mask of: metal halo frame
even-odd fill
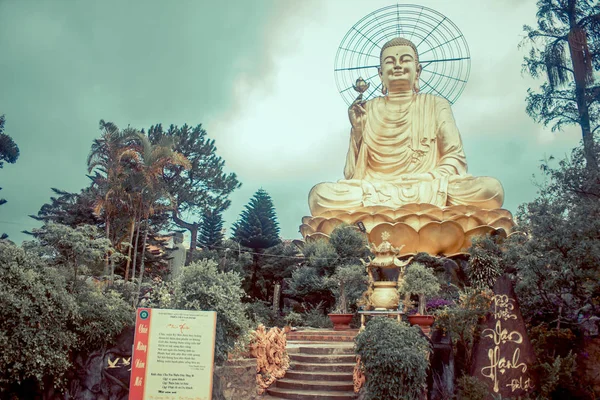
[[[463,34],[453,22],[439,12],[426,7],[410,4],[397,4],[381,8],[365,16],[348,31],[342,40],[335,57],[334,72],[337,89],[344,100],[349,106],[356,98],[358,93],[353,90],[353,85],[360,76],[371,85],[363,96],[364,101],[380,95],[381,91],[381,83],[378,75],[380,48],[389,40],[396,37],[403,37],[411,41],[416,45],[422,70],[419,81],[421,93],[431,93],[446,98],[451,104],[455,103],[465,88],[470,72],[470,55],[468,46]]]

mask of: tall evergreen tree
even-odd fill
[[[19,151],[18,147],[11,137],[4,133],[5,116],[0,114],[0,168],[2,168],[5,162],[11,163],[15,163],[19,156]],[[6,203],[6,199],[0,199],[0,205]],[[0,190],[2,189],[0,186]]]
[[[253,249],[253,263],[245,285],[248,289],[247,291],[251,296],[255,298],[259,297],[260,291],[256,286],[260,259],[260,254],[266,249],[274,246],[280,243],[279,234],[280,230],[272,200],[268,193],[263,189],[259,189],[247,205],[237,221],[233,224],[233,239],[237,241],[243,246]]]
[[[158,144],[162,139],[169,138],[173,143],[173,150],[181,154],[189,160],[190,165],[188,169],[178,165],[171,165],[164,169],[163,178],[166,187],[176,206],[172,211],[172,216],[174,224],[181,228],[189,230],[191,234],[190,245],[190,254],[192,254],[198,242],[198,233],[202,222],[197,220],[184,219],[184,215],[201,215],[207,210],[226,210],[230,204],[229,196],[233,191],[241,186],[235,174],[223,172],[225,161],[216,154],[217,149],[214,140],[209,139],[205,130],[199,125],[193,127],[186,125],[179,127],[172,125],[165,131],[159,123],[158,125],[149,127],[148,136],[152,144]],[[188,257],[188,263],[192,258]]]
[[[4,115],[0,115],[0,168],[4,167],[3,166],[4,162],[15,163],[19,156],[19,148],[10,136],[4,133],[5,117]]]
[[[565,125],[579,125],[582,132],[587,169],[598,170],[598,160],[594,150],[594,133],[600,129],[600,85],[594,85],[594,73],[600,71],[600,5],[597,1],[583,0],[538,0],[537,27],[524,26],[528,41],[532,46],[529,55],[525,57],[523,67],[533,78],[546,77],[548,82],[543,83],[540,92],[528,91],[526,111],[533,119],[546,125],[552,124],[552,130],[560,129]]]
[[[223,239],[223,225],[222,210],[210,210],[204,212],[202,218],[198,239],[198,244],[201,246],[211,250],[221,246]]]

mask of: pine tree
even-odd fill
[[[269,248],[280,243],[279,234],[280,230],[273,203],[271,198],[265,190],[259,189],[254,195],[241,214],[238,220],[233,226],[233,239],[237,241],[243,246],[251,248],[256,250]]]
[[[211,210],[203,213],[198,240],[198,244],[203,247],[213,250],[217,247],[221,246],[223,239],[223,225],[222,210]]]
[[[280,243],[279,234],[280,231],[273,203],[271,198],[265,190],[259,189],[247,205],[237,221],[233,224],[233,239],[237,241],[243,246],[253,249],[253,262],[249,274],[246,278],[244,286],[250,296],[256,298],[260,297],[260,288],[257,287],[257,281],[260,258],[260,254],[266,249],[274,246]]]

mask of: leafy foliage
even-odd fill
[[[362,233],[354,226],[346,224],[342,224],[334,229],[329,238],[329,242],[334,249],[341,261],[346,264],[359,263],[361,258],[365,258],[368,253],[368,244],[366,235]]]
[[[184,168],[180,165],[170,165],[163,170],[162,177],[169,194],[174,200],[176,207],[173,211],[173,222],[180,227],[191,231],[191,241],[190,250],[194,250],[199,227],[205,226],[204,217],[201,223],[183,220],[183,216],[197,214],[204,215],[209,212],[214,217],[231,206],[228,197],[233,191],[241,186],[235,173],[224,173],[225,161],[218,155],[214,140],[208,138],[207,133],[200,125],[192,127],[185,124],[180,127],[171,124],[166,132],[160,124],[149,127],[148,138],[153,145],[157,145],[167,139],[173,142],[173,150],[182,155],[190,162],[189,168]],[[200,238],[199,243],[204,243]]]
[[[468,251],[470,255],[467,273],[472,287],[482,290],[485,289],[492,289],[497,278],[504,272],[503,263],[503,252],[501,248],[493,238],[487,236],[474,239],[471,246]]]
[[[19,148],[10,136],[5,133],[5,122],[6,120],[4,115],[0,115],[0,168],[2,168],[5,162],[11,163],[15,163],[19,156]]]
[[[307,266],[314,268],[318,274],[329,274],[333,272],[339,257],[338,254],[332,244],[328,241],[319,239],[314,241],[306,242],[302,250]]]
[[[382,400],[403,398],[404,399],[420,399],[426,387],[426,383],[428,363],[428,355],[432,350],[428,341],[421,333],[419,327],[411,327],[404,323],[389,318],[379,317],[370,320],[366,327],[356,338],[355,350],[362,362],[366,378],[365,387],[365,399]]]
[[[43,386],[43,382],[48,382],[57,387],[65,385],[63,377],[70,368],[78,351],[90,351],[112,342],[125,327],[133,324],[133,309],[114,291],[103,291],[90,281],[83,282],[72,289],[65,278],[67,275],[62,265],[48,266],[46,262],[48,258],[0,240],[0,346],[3,350],[0,356],[0,391],[11,384],[20,384],[28,380]]]
[[[336,308],[334,312],[344,313],[348,313],[349,309],[355,311],[357,302],[368,287],[368,278],[363,265],[355,265],[342,265],[337,267],[335,273],[329,278],[336,301]]]
[[[0,385],[4,386],[14,382],[21,382],[31,377],[41,383],[45,376],[54,375],[59,381],[70,366],[70,349],[77,345],[77,334],[66,328],[77,312],[77,306],[73,297],[67,292],[64,278],[57,270],[47,267],[40,257],[26,252],[22,249],[0,240],[0,347],[2,351],[0,358]]]
[[[527,37],[524,42],[532,46],[528,56],[524,57],[523,69],[536,79],[544,75],[548,80],[541,85],[541,92],[528,91],[526,112],[535,120],[546,125],[552,124],[553,131],[567,125],[577,124],[581,127],[588,168],[598,170],[598,160],[594,151],[594,133],[600,126],[600,86],[592,84],[594,72],[600,71],[600,5],[596,2],[585,0],[538,0],[537,27],[523,26]]]
[[[438,279],[431,268],[429,268],[418,262],[412,262],[406,269],[402,284],[399,288],[399,292],[403,294],[419,295],[419,308],[418,313],[424,315],[426,312],[426,298],[437,295],[440,291],[440,285]]]
[[[220,363],[227,359],[227,353],[234,348],[236,340],[248,330],[250,325],[245,313],[245,309],[241,301],[244,293],[241,287],[241,280],[238,274],[230,272],[218,272],[216,263],[210,260],[204,260],[185,267],[182,273],[176,281],[172,304],[177,309],[217,311],[217,322],[215,352],[215,360]]]
[[[437,311],[436,316],[436,327],[449,335],[453,342],[453,348],[456,359],[457,369],[460,371],[470,371],[470,365],[472,358],[473,347],[478,336],[480,325],[489,310],[492,295],[491,291],[481,291],[471,288],[467,288],[460,292],[458,300],[455,307],[447,307]]]
[[[543,171],[547,180],[540,189],[539,197],[521,207],[518,216],[519,226],[527,235],[528,239],[507,243],[507,256],[516,255],[513,263],[517,271],[518,282],[515,289],[520,299],[522,311],[532,324],[536,325],[543,321],[552,322],[577,330],[600,313],[600,222],[600,175],[587,171],[582,149],[576,148],[569,159],[560,161],[558,169],[545,165]]]
[[[74,270],[70,280],[75,283],[79,272],[98,270],[105,256],[113,250],[113,257],[118,259],[120,254],[115,252],[110,243],[95,226],[87,225],[80,225],[75,228],[60,224],[49,222],[41,228],[32,230],[38,242],[25,243],[25,247],[31,251],[36,251],[41,255],[47,257],[55,265],[63,266]]]

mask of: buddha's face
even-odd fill
[[[379,70],[379,75],[383,84],[391,93],[399,91],[408,90],[412,89],[416,79],[418,79],[421,69],[421,65],[416,62],[416,54],[410,46],[405,45],[401,46],[394,46],[386,48],[383,52],[381,58],[381,66]]]

